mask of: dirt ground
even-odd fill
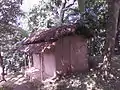
[[[0,90],[120,90],[120,60],[120,56],[117,56],[113,57],[111,65],[109,69],[109,71],[100,72],[102,71],[98,69],[99,70],[92,70],[88,72],[82,73],[76,73],[72,74],[72,72],[70,75],[64,76],[60,79],[56,78],[55,80],[49,82],[45,82],[42,86],[41,88],[40,83],[41,82],[29,82],[29,80],[24,77],[25,76],[21,74],[19,75],[11,75],[6,77],[7,82],[1,82],[0,84],[0,88],[1,86]],[[5,89],[2,89],[3,88]]]

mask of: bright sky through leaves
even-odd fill
[[[40,0],[24,0],[23,3],[22,7],[21,7],[23,11],[28,12],[36,3],[37,5]]]

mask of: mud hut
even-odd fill
[[[71,72],[75,72],[84,71],[88,69],[87,49],[87,41],[92,35],[89,31],[89,30],[84,27],[85,26],[80,27],[76,24],[72,25],[63,25],[58,27],[54,27],[49,29],[41,30],[35,32],[31,34],[28,38],[23,41],[24,48],[22,51],[26,52],[31,59],[30,58],[29,63],[30,61],[28,71],[35,71],[31,74],[30,72],[29,75],[30,76],[36,78],[42,81],[46,80],[47,79],[55,77],[58,74],[66,74]]]

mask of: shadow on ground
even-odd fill
[[[16,76],[12,75],[6,78],[7,82],[2,82],[1,81],[0,86],[5,89],[0,89],[1,90],[120,90],[120,56],[116,56],[112,59],[112,63],[109,70],[107,71],[102,72],[102,71],[98,69],[96,70],[92,70],[88,72],[84,73],[76,73],[72,74],[72,72],[70,75],[64,76],[60,79],[56,78],[57,79],[47,82],[42,83],[45,84],[41,86],[40,82],[29,82],[29,80],[28,80],[24,77],[25,76],[21,74]]]

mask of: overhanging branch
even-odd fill
[[[64,11],[63,10],[65,7],[67,2],[68,1],[64,0],[64,4],[63,1],[61,6],[63,7],[61,7],[60,18],[61,23],[63,23],[64,15]]]
[[[72,3],[65,7],[67,8],[71,7],[73,4],[74,6],[74,4],[76,0],[74,0],[73,3]]]

